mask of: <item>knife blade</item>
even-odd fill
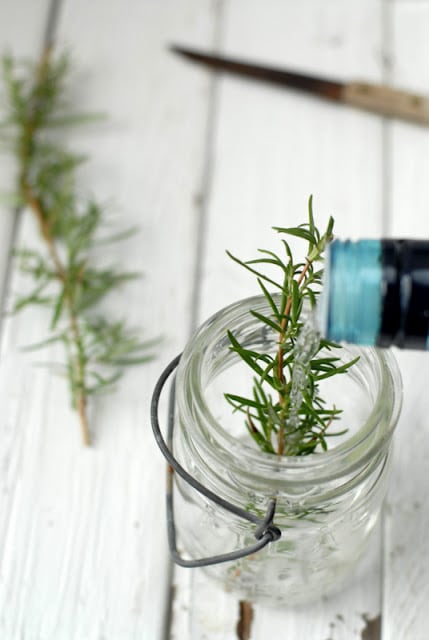
[[[300,73],[287,69],[283,69],[265,66],[238,59],[226,57],[176,45],[170,45],[170,51],[192,61],[203,64],[213,70],[220,71],[312,94],[325,99],[345,104],[386,117],[399,119],[423,125],[429,125],[429,97],[382,84],[355,81],[351,82],[339,82],[329,78]]]

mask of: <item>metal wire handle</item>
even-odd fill
[[[159,423],[158,411],[160,398],[164,385],[179,363],[181,356],[180,354],[165,368],[156,385],[153,394],[151,404],[151,420],[153,432],[157,443],[168,463],[166,500],[168,541],[171,555],[176,564],[190,568],[207,566],[236,560],[252,554],[260,550],[268,544],[277,540],[281,537],[281,530],[273,524],[276,506],[276,499],[272,498],[269,502],[264,518],[259,517],[229,502],[203,485],[186,471],[179,463],[174,456],[173,451],[174,409],[175,405],[175,377],[173,379],[170,391],[168,411],[168,425],[167,440],[164,440]],[[223,554],[197,559],[184,559],[177,550],[175,520],[174,516],[173,479],[174,472],[178,473],[186,482],[198,492],[224,509],[244,519],[257,525],[254,535],[256,539],[255,543],[244,548]]]

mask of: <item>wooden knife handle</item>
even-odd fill
[[[429,125],[429,98],[424,96],[393,88],[386,86],[357,82],[353,82],[345,85],[342,90],[341,97],[345,103],[389,117],[402,119],[426,125]]]

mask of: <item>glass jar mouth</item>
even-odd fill
[[[255,468],[259,474],[270,477],[277,472],[293,481],[314,483],[328,477],[344,476],[357,468],[361,468],[375,455],[387,447],[400,413],[402,394],[401,378],[396,361],[390,351],[369,347],[345,347],[361,355],[368,372],[372,371],[377,387],[371,411],[357,431],[338,445],[326,451],[303,456],[281,456],[264,452],[253,447],[250,437],[248,444],[236,438],[224,428],[208,406],[206,398],[207,368],[211,371],[219,359],[231,351],[227,331],[245,326],[249,328],[260,326],[260,322],[249,313],[251,309],[269,315],[269,306],[264,296],[254,296],[234,303],[216,313],[200,326],[184,350],[177,374],[178,383],[187,391],[179,398],[179,411],[184,421],[199,425],[192,435],[202,452],[210,456],[216,455],[216,450],[222,451],[222,464],[226,459],[231,466],[242,465],[250,469]]]

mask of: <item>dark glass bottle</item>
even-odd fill
[[[428,330],[429,326],[429,240],[423,240],[381,239],[383,240],[333,241],[327,250],[324,287],[321,300],[321,316],[322,332],[329,339],[340,342],[387,347],[394,345],[400,348],[405,348],[425,350],[429,348]]]

